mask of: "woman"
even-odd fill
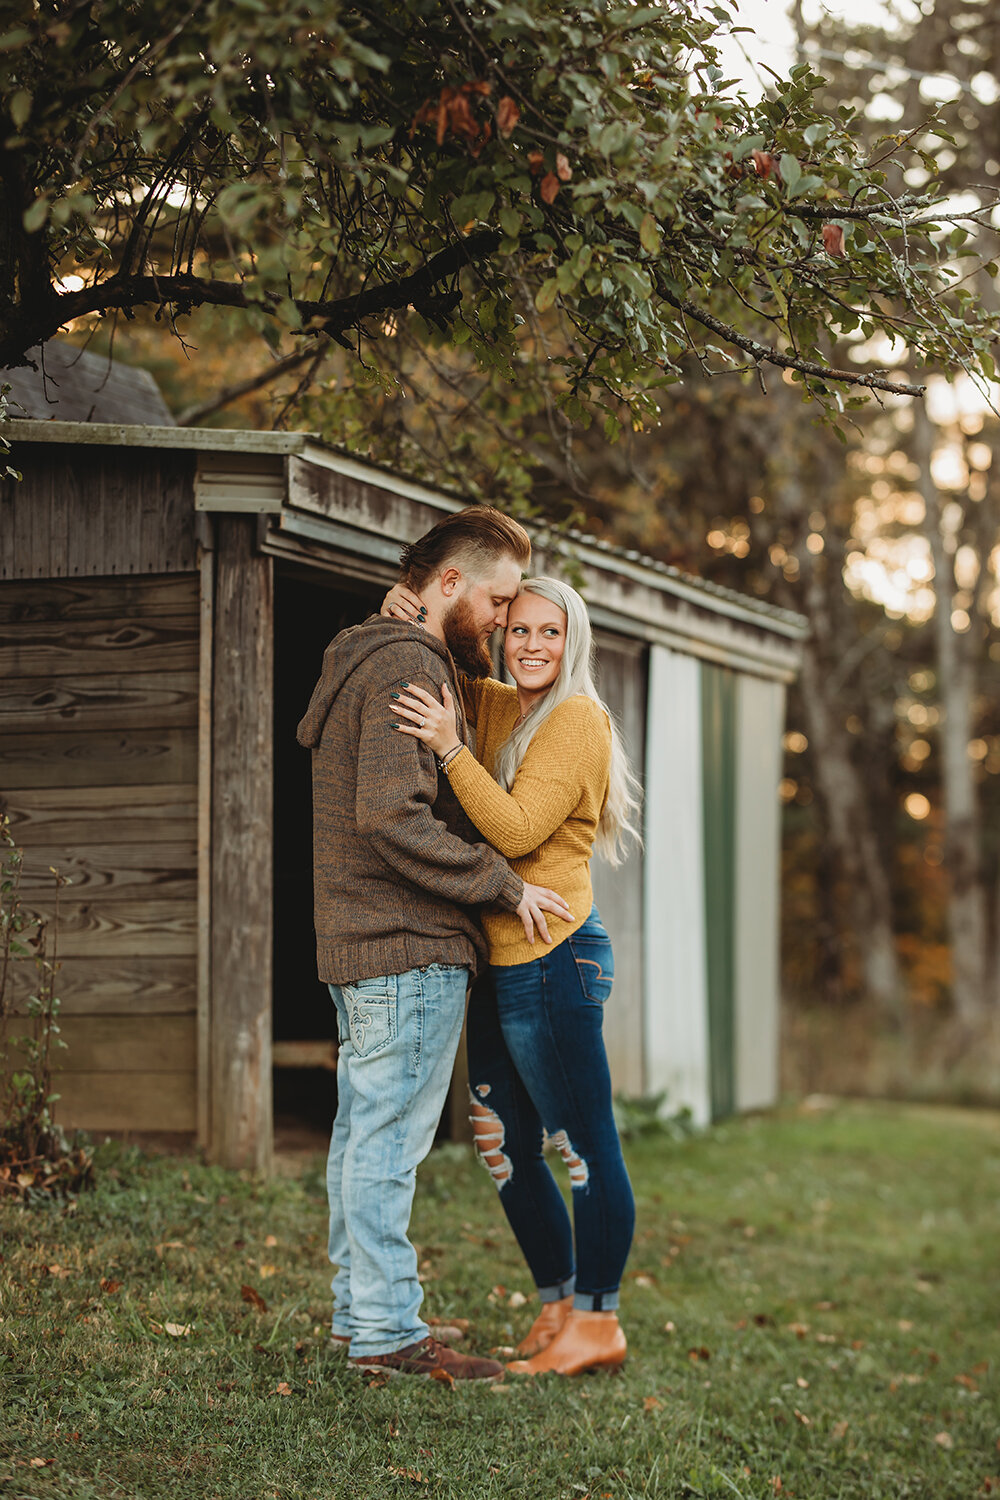
[[[482,914],[491,957],[489,981],[474,993],[467,1026],[474,1138],[537,1285],[542,1307],[510,1370],[530,1375],[550,1370],[569,1375],[623,1364],[627,1343],[617,1317],[619,1285],[633,1235],[634,1202],[612,1114],[611,1083],[600,1027],[613,976],[612,947],[593,902],[589,866],[593,846],[615,864],[638,803],[623,747],[593,681],[591,628],[585,605],[577,592],[554,578],[527,579],[509,609],[504,657],[514,688],[488,678],[462,681],[468,719],[476,728],[476,757],[457,736],[455,705],[445,686],[443,703],[414,685],[398,696],[396,730],[419,738],[432,749],[471,821],[523,878],[559,890],[574,914],[541,953],[526,941],[520,923],[497,908]],[[561,1194],[542,1154],[545,1133],[570,1169],[575,1235]],[[398,585],[387,597],[382,612],[417,616],[420,598]]]

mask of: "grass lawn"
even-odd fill
[[[101,1147],[97,1188],[66,1213],[58,1206],[0,1207],[0,1497],[235,1497],[239,1500],[369,1500],[405,1496],[617,1500],[638,1496],[959,1500],[1000,1493],[1000,1116],[857,1104],[731,1122],[685,1142],[647,1136],[626,1147],[638,1202],[638,1232],[622,1300],[631,1353],[624,1374],[464,1388],[412,1380],[367,1387],[326,1344],[329,1307],[321,1162],[266,1184],[183,1160],[145,1157],[125,1147]],[[430,1315],[471,1318],[470,1345],[482,1350],[513,1343],[530,1324],[529,1285],[489,1180],[462,1146],[437,1150],[421,1171],[414,1220]]]

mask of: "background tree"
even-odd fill
[[[796,371],[808,391],[826,401],[835,385],[903,389],[878,371],[830,367],[831,340],[859,329],[884,332],[935,363],[988,359],[989,329],[971,306],[948,301],[929,227],[930,196],[889,191],[887,169],[902,146],[888,141],[872,161],[850,130],[850,114],[816,108],[817,80],[804,65],[755,106],[725,91],[712,43],[728,7],[554,0],[474,6],[466,0],[358,0],[319,8],[303,1],[207,0],[204,4],[18,0],[0,43],[0,367],[15,365],[71,320],[153,307],[174,325],[203,306],[238,309],[253,327],[306,341],[296,354],[308,379],[332,339],[382,374],[387,332],[400,329],[427,348],[465,344],[480,364],[511,379],[527,357],[544,371],[550,400],[574,423],[600,413],[612,435],[624,401],[634,417],[655,413],[650,390],[690,350],[715,367],[778,366]],[[548,328],[559,328],[550,360],[544,359]],[[521,341],[523,321],[538,335]]]

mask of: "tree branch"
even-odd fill
[[[925,393],[926,387],[893,382],[881,376],[833,368],[795,355],[788,355],[744,335],[686,299],[669,292],[658,279],[657,290],[660,296],[679,311],[750,355],[758,365],[763,362],[783,368],[792,369],[815,378],[879,390],[894,394],[921,396]]]
[[[171,275],[113,275],[103,282],[78,290],[49,296],[37,310],[23,310],[16,327],[0,344],[0,368],[15,368],[31,348],[50,339],[67,322],[92,313],[131,308],[142,304],[171,305],[178,316],[204,304],[244,309],[255,306],[273,314],[284,300],[274,291],[255,296],[242,283],[202,278],[184,272]],[[393,282],[371,287],[361,293],[327,302],[292,299],[309,334],[324,333],[350,348],[344,332],[370,317],[413,306],[435,319],[452,310],[459,299],[457,293],[440,296],[438,286],[466,266],[490,257],[500,244],[500,232],[483,229],[446,246],[416,271]]]
[[[306,347],[283,357],[253,376],[217,392],[208,400],[190,405],[181,411],[176,420],[178,426],[192,426],[244,396],[263,388],[281,376],[306,364],[320,352],[320,347],[312,343]]]

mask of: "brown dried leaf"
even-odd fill
[[[511,135],[517,124],[520,116],[520,110],[515,101],[509,96],[503,96],[499,102],[497,113],[497,126],[500,136],[505,139]]]
[[[163,1325],[164,1331],[170,1336],[176,1338],[180,1338],[189,1336],[193,1330],[193,1325],[181,1325],[176,1323],[168,1322]]]
[[[544,156],[542,152],[535,150],[528,153],[528,164],[532,175],[538,175],[544,170]]]
[[[834,1440],[842,1440],[845,1436],[849,1427],[849,1422],[845,1419],[834,1424],[831,1430],[831,1435]]]
[[[54,1465],[55,1461],[53,1458],[48,1458],[34,1457],[29,1460],[29,1465],[34,1468],[42,1468]]]
[[[559,190],[559,180],[554,173],[548,172],[542,179],[540,187],[540,194],[543,201],[547,204],[551,204],[555,199]]]
[[[561,152],[557,152],[556,157],[556,172],[560,181],[567,182],[572,179],[572,169],[565,154]]]
[[[951,1434],[946,1431],[943,1431],[936,1434],[933,1441],[942,1448],[946,1450],[951,1450],[955,1444]]]
[[[840,258],[846,258],[846,252],[844,248],[844,232],[842,226],[834,223],[825,223],[822,228],[822,236],[824,249],[831,257]]]
[[[406,1479],[414,1483],[424,1484],[425,1485],[429,1483],[429,1479],[423,1475],[421,1471],[405,1468],[399,1468],[389,1464],[387,1467],[388,1472],[395,1477]]]
[[[643,1411],[649,1413],[661,1409],[663,1405],[662,1401],[658,1398],[654,1396],[647,1396],[643,1402]]]
[[[100,1289],[107,1295],[112,1295],[122,1288],[123,1283],[117,1280],[106,1278],[102,1278],[100,1282]]]
[[[430,1373],[431,1378],[452,1387],[455,1385],[455,1378],[445,1369],[438,1367],[433,1369]]]
[[[176,1240],[161,1243],[154,1246],[158,1258],[162,1259],[164,1251],[168,1249],[178,1249],[182,1250],[185,1248],[184,1243]]]
[[[255,1308],[258,1312],[266,1313],[268,1309],[265,1299],[261,1295],[254,1287],[244,1283],[241,1287],[241,1296],[242,1300]]]
[[[711,1354],[708,1348],[704,1346],[691,1347],[688,1351],[688,1356],[693,1362],[702,1361],[709,1361],[711,1358]]]
[[[283,1396],[290,1396],[292,1393],[292,1389],[289,1383],[282,1381],[276,1385],[275,1394]]]
[[[808,1427],[812,1425],[812,1419],[797,1409],[793,1409],[794,1415],[801,1424]]]

